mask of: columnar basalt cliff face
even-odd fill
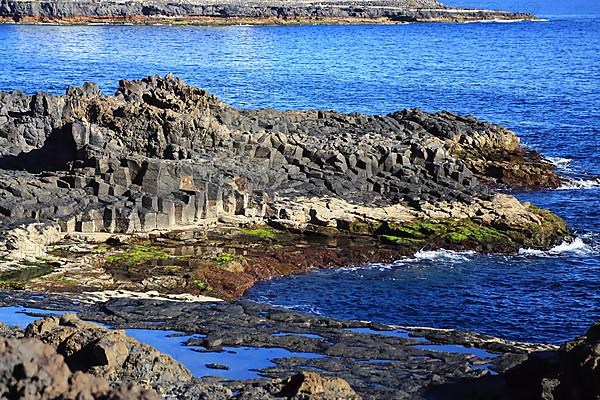
[[[337,22],[400,22],[506,20],[533,19],[533,15],[487,10],[474,10],[449,8],[434,0],[365,0],[301,1],[261,1],[241,2],[229,0],[219,1],[209,0],[203,1],[189,0],[177,2],[154,1],[150,2],[136,1],[103,1],[99,2],[84,0],[64,1],[4,0],[0,5],[0,18],[6,21],[27,22],[43,22],[84,23],[88,22],[133,23],[148,23],[169,22],[211,24],[262,23],[270,24],[274,23]]]
[[[526,230],[536,226],[543,235],[527,244],[547,246],[566,233],[562,221],[547,229],[548,216],[506,195],[496,195],[490,187],[503,184],[515,187],[555,187],[561,180],[537,154],[522,149],[514,133],[499,126],[445,112],[433,114],[411,109],[382,116],[315,111],[236,110],[201,89],[185,85],[181,80],[169,75],[162,77],[154,76],[138,81],[122,81],[115,96],[103,96],[94,84],[68,89],[65,97],[45,94],[0,93],[0,219],[4,228],[34,222],[52,222],[64,232],[139,232],[173,228],[226,219],[243,223],[271,223],[299,229],[310,227],[356,228],[355,221],[395,224],[418,220],[468,220],[505,230]],[[532,235],[522,235],[521,242]]]

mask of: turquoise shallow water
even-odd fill
[[[551,209],[567,219],[581,237],[577,244],[541,254],[529,252],[513,257],[478,256],[469,254],[425,253],[415,260],[404,260],[392,265],[316,273],[259,284],[247,297],[322,314],[394,323],[464,328],[520,340],[557,342],[579,334],[600,315],[599,188],[594,176],[600,172],[600,18],[571,16],[549,18],[548,22],[522,23],[428,24],[361,26],[239,27],[99,26],[0,25],[0,90],[48,91],[61,94],[67,85],[96,80],[105,92],[113,92],[119,79],[174,72],[190,83],[206,88],[238,108],[269,107],[283,109],[320,108],[381,114],[408,107],[419,107],[431,111],[446,110],[473,115],[511,127],[522,137],[525,144],[551,157],[573,181],[565,190],[519,193],[521,198]]]

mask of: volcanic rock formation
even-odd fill
[[[179,78],[151,76],[138,81],[121,81],[115,96],[103,96],[95,84],[87,83],[81,88],[69,88],[63,97],[41,93],[31,96],[18,92],[0,94],[0,225],[4,233],[4,250],[9,250],[24,238],[40,238],[35,243],[52,241],[67,232],[146,232],[215,222],[268,223],[298,229],[319,225],[342,229],[357,221],[396,223],[418,220],[466,219],[504,230],[530,232],[534,226],[536,235],[520,235],[514,240],[533,246],[547,246],[561,239],[566,231],[562,222],[546,230],[544,216],[508,195],[495,194],[491,186],[506,185],[513,187],[556,187],[561,180],[538,154],[524,150],[513,132],[499,126],[446,112],[432,114],[417,110],[406,110],[382,116],[316,111],[237,110],[204,91],[184,84]]]

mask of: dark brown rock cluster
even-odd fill
[[[204,382],[193,378],[186,368],[170,357],[125,335],[123,331],[110,330],[95,324],[79,320],[74,314],[67,314],[62,317],[47,317],[30,324],[24,332],[0,326],[0,397],[8,399],[79,400],[83,399],[112,400],[157,400],[165,397],[184,400],[192,399],[219,400],[242,398],[249,400],[285,398],[283,399],[357,400],[361,399],[345,380],[338,378],[325,377],[313,372],[299,372],[289,377],[246,384],[242,384],[238,391],[242,397],[235,395],[229,387],[215,382]]]
[[[133,384],[112,388],[105,379],[86,373],[78,371],[73,373],[64,360],[63,356],[58,354],[54,348],[36,339],[18,338],[7,339],[0,337],[0,397],[7,399],[51,400],[56,399],[70,400],[83,399],[113,400],[122,399],[157,400],[161,398],[155,391]]]

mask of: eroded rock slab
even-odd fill
[[[154,390],[147,389],[135,384],[123,385],[116,389],[112,388],[106,380],[100,377],[78,371],[73,373],[64,360],[63,355],[57,354],[56,349],[36,339],[26,338],[11,338],[7,339],[0,336],[0,394],[1,398],[20,399],[39,399],[43,400],[60,399],[122,399],[157,400],[161,398]]]

